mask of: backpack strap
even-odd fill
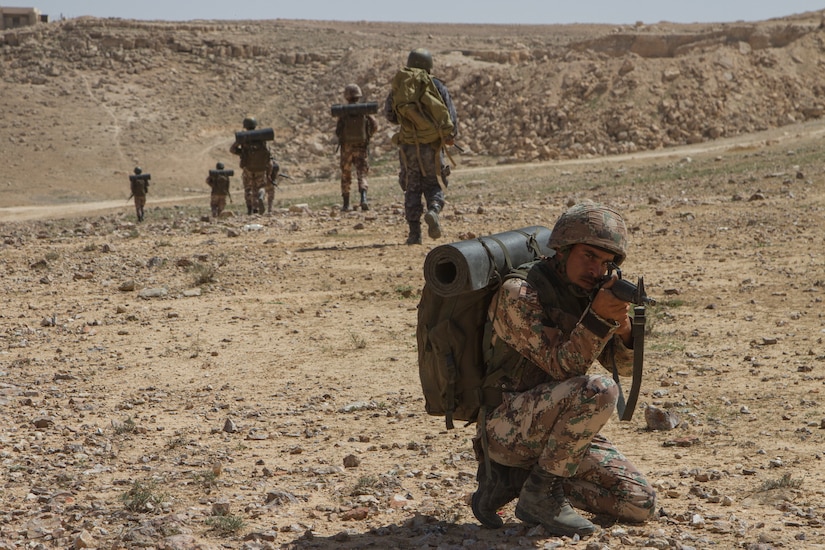
[[[449,343],[452,337],[451,332],[450,323],[446,323],[446,330],[442,331],[431,331],[430,336],[430,342],[436,354],[444,363],[444,374],[447,380],[444,390],[444,419],[448,430],[452,430],[455,426],[453,422],[453,414],[455,413],[456,401],[455,397],[456,393],[456,383],[458,379],[458,368],[455,363],[455,357]],[[452,298],[442,311],[447,314],[443,317],[449,320],[455,310],[457,302],[456,298]]]
[[[505,262],[505,273],[510,273],[513,269],[513,263],[508,249],[499,239],[493,236],[491,236],[486,238],[488,238],[497,244],[504,254]],[[495,258],[494,256],[485,242],[480,238],[478,239],[488,255],[490,262],[491,270],[495,272],[496,266]]]

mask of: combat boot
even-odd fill
[[[367,202],[367,191],[366,189],[362,189],[361,191],[360,189],[360,207],[362,211],[366,211],[369,210],[369,206]]]
[[[521,490],[515,512],[516,517],[527,524],[541,524],[549,533],[560,536],[587,535],[592,534],[595,530],[595,525],[577,513],[566,498],[563,486],[564,478],[546,472],[535,466],[530,473]]]
[[[427,223],[428,229],[428,234],[430,238],[435,239],[441,238],[442,234],[439,217],[440,207],[436,206],[432,206],[427,212],[424,217],[424,221]]]
[[[484,526],[493,529],[497,529],[503,527],[503,522],[497,511],[504,506],[519,496],[522,486],[531,472],[525,469],[502,465],[490,460],[490,473],[488,477],[485,463],[483,456],[479,461],[479,465],[477,473],[478,489],[473,495],[471,503],[474,516]]]
[[[342,194],[343,203],[341,209],[342,212],[347,212],[351,210],[350,203],[350,198],[349,194]]]
[[[422,244],[421,226],[420,222],[409,222],[409,234],[405,244],[409,245]]]

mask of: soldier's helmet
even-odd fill
[[[220,162],[219,161],[216,165],[216,169],[219,170],[223,170],[224,168],[224,164]]]
[[[134,173],[135,175],[139,175],[142,173],[142,169],[139,167],[135,167],[134,169]]]
[[[611,207],[588,200],[571,207],[558,218],[550,235],[548,246],[558,252],[564,248],[581,243],[591,245],[612,252],[615,256],[614,262],[619,266],[627,256],[627,231],[625,223],[621,215]]]
[[[360,88],[357,84],[347,84],[344,89],[344,95],[345,99],[349,101],[356,100],[362,97],[362,92]]]
[[[431,53],[426,49],[422,48],[418,48],[411,51],[408,56],[407,63],[407,67],[412,68],[417,68],[426,70],[429,74],[433,67],[433,59]]]
[[[257,122],[255,118],[251,117],[246,117],[243,121],[243,128],[246,130],[253,130],[257,127]]]

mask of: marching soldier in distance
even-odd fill
[[[252,140],[240,142],[236,133],[236,140],[230,148],[230,153],[240,156],[240,166],[243,170],[242,179],[244,190],[244,196],[247,208],[247,214],[264,213],[264,204],[259,192],[265,188],[271,167],[270,162],[271,155],[265,140]],[[246,132],[251,132],[257,128],[256,118],[248,117],[243,120],[243,127]]]
[[[130,182],[130,189],[131,193],[130,198],[134,197],[134,203],[138,222],[144,221],[144,209],[146,202],[146,196],[148,192],[150,174],[143,174],[141,167],[134,167],[134,174],[129,176]]]
[[[336,126],[336,134],[340,148],[341,190],[343,202],[342,211],[350,211],[350,195],[353,167],[355,171],[360,198],[360,208],[365,211],[369,209],[367,198],[368,184],[366,178],[369,171],[368,152],[369,141],[377,129],[377,120],[372,114],[344,114],[338,118]],[[344,90],[344,97],[349,104],[357,103],[362,98],[362,92],[359,86],[355,84],[348,84]]]
[[[278,185],[277,177],[279,177],[280,167],[279,163],[275,160],[274,156],[270,155],[270,167],[266,182],[265,188],[266,210],[268,214],[271,214],[274,199],[275,189]]]
[[[234,175],[234,171],[224,169],[224,163],[218,162],[214,170],[210,170],[206,182],[211,189],[210,205],[212,218],[218,218],[224,210],[226,206],[227,196],[231,202],[230,187],[230,176]]]

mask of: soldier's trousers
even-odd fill
[[[610,418],[618,397],[618,387],[611,378],[603,376],[580,376],[560,382],[541,384],[527,391],[519,393],[505,393],[503,403],[488,415],[486,431],[491,459],[501,464],[529,469],[536,465],[546,472],[566,478],[565,491],[573,506],[626,521],[646,521],[655,511],[655,492],[638,469],[605,438],[598,433]]]
[[[134,204],[137,216],[139,220],[142,220],[145,206],[146,202],[146,195],[134,195]]]
[[[266,185],[266,172],[256,172],[243,168],[242,179],[244,190],[244,195],[247,208],[256,208],[259,206],[258,197],[258,192]],[[258,213],[263,213],[262,211]]]
[[[401,144],[399,151],[399,156],[401,167],[399,175],[399,183],[405,193],[405,217],[408,222],[419,222],[423,213],[422,194],[428,209],[434,208],[440,211],[444,204],[444,193],[438,181],[438,175],[442,170],[442,163],[439,149],[427,144]]]
[[[368,153],[367,147],[363,145],[342,144],[341,149],[340,163],[341,171],[341,191],[342,195],[349,195],[351,191],[352,177],[353,168],[355,171],[359,191],[364,190],[368,190],[368,183],[366,177],[369,172]]]
[[[219,194],[211,194],[210,201],[211,212],[213,217],[219,217],[225,208],[227,196]]]
[[[275,194],[275,185],[271,181],[267,181],[264,187],[267,206],[267,212],[271,212]]]

